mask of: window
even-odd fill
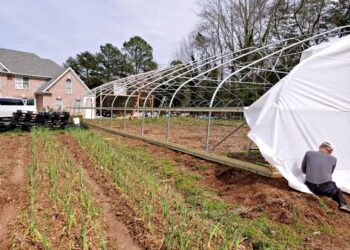
[[[66,94],[72,94],[72,83],[71,79],[67,79],[66,82],[65,86],[65,90]]]
[[[23,100],[21,99],[4,98],[0,98],[0,105],[11,106],[23,106],[24,104]]]
[[[26,106],[34,106],[35,104],[35,100],[33,99],[28,99],[26,104],[28,105]]]
[[[27,77],[23,77],[23,87],[24,89],[28,89],[29,87],[29,78]]]
[[[56,110],[60,111],[64,108],[62,107],[63,105],[62,99],[57,98],[56,101],[55,105],[56,109]]]
[[[26,77],[16,76],[15,84],[15,88],[18,89],[28,89],[29,87],[29,77]]]
[[[81,100],[79,99],[75,99],[74,106],[74,108],[79,108],[80,106]]]
[[[15,88],[18,89],[23,89],[23,78],[21,77],[16,77],[15,84]]]

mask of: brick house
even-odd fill
[[[79,97],[82,93],[90,90],[71,68],[66,69],[60,66],[51,60],[41,58],[35,54],[0,48],[0,96],[5,97],[14,97],[28,99],[35,99],[36,107],[37,111],[52,109],[61,111],[66,110],[66,107],[79,106],[81,101]]]

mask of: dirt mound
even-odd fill
[[[203,185],[208,185],[218,192],[219,196],[226,201],[233,204],[239,204],[245,208],[242,212],[242,217],[254,218],[259,216],[263,212],[272,220],[280,223],[291,224],[301,222],[318,227],[324,227],[332,236],[324,234],[313,242],[312,248],[317,248],[323,245],[323,249],[350,249],[349,242],[343,240],[350,237],[350,215],[339,211],[337,205],[337,203],[326,197],[319,199],[314,195],[302,193],[289,188],[286,180],[282,178],[278,179],[272,179],[264,177],[241,170],[228,168],[216,165],[209,169],[205,173],[205,177],[202,181]],[[345,195],[347,200],[350,202],[350,195]],[[321,235],[321,232],[314,232],[315,235]],[[306,237],[304,240],[309,241]]]

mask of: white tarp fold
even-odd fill
[[[310,192],[304,184],[305,178],[301,171],[301,162],[306,151],[311,150],[318,150],[318,146],[324,141],[329,141],[335,145],[334,155],[338,160],[334,175],[334,180],[343,191],[350,193],[350,36],[342,38],[300,62],[291,72],[244,112],[247,122],[251,129],[248,135],[258,146],[262,154],[269,163],[277,168],[288,181],[290,187],[303,192]]]

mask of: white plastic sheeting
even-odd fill
[[[334,180],[343,191],[350,193],[350,36],[342,38],[314,54],[301,61],[290,73],[251,106],[245,110],[245,116],[251,130],[248,136],[256,143],[265,159],[279,170],[282,175],[288,180],[289,186],[303,192],[310,192],[304,184],[305,178],[301,171],[301,163],[306,150],[318,150],[318,146],[324,141],[328,141],[336,145],[333,154],[338,160],[337,166],[333,175]]]
[[[335,38],[330,38],[330,41],[326,42],[316,45],[313,46],[303,51],[301,57],[300,61],[303,61],[308,58],[318,53],[331,46],[336,42],[340,40],[339,39],[338,37],[333,37]]]

